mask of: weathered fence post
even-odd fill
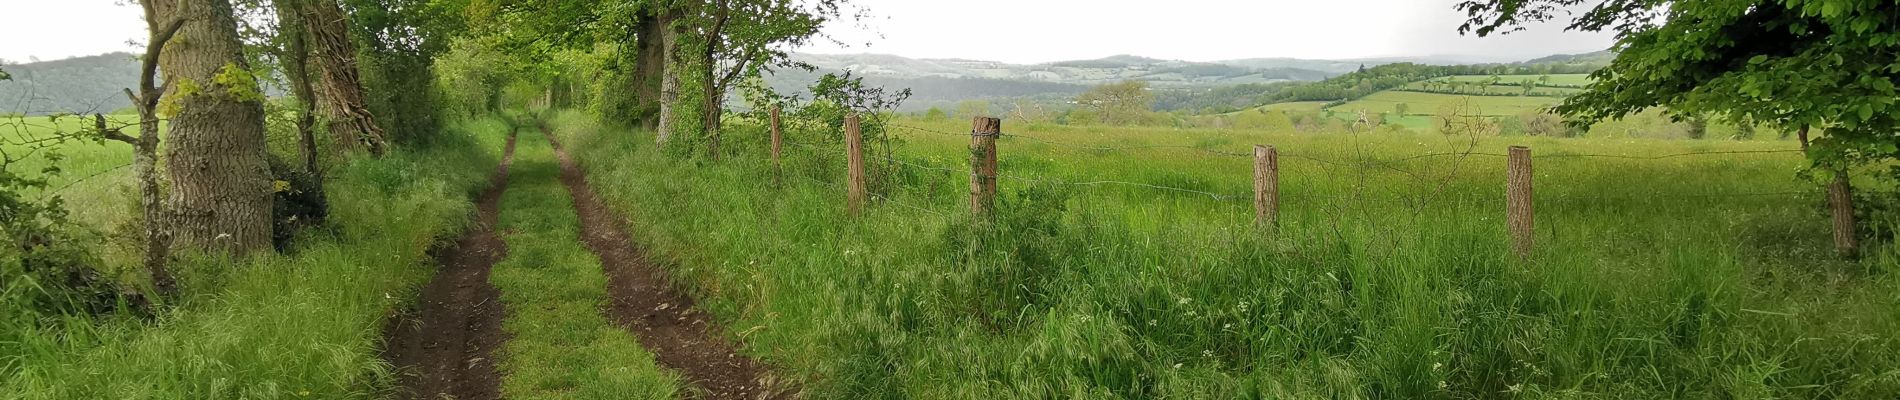
[[[859,116],[854,113],[846,117],[844,124],[847,158],[848,180],[848,210],[851,216],[856,216],[860,213],[866,196],[864,164],[862,150],[862,142]]]
[[[1512,251],[1522,259],[1529,259],[1533,248],[1534,219],[1533,198],[1533,180],[1531,150],[1524,146],[1510,146],[1508,160],[1507,203],[1507,222],[1512,243]]]
[[[1254,204],[1256,211],[1256,224],[1272,231],[1277,230],[1279,208],[1277,150],[1274,146],[1256,145],[1254,149]]]
[[[771,158],[772,165],[774,170],[774,180],[776,185],[780,181],[782,173],[781,152],[782,139],[780,114],[782,113],[780,107],[774,106],[770,111]]]
[[[987,217],[993,209],[995,195],[997,191],[997,155],[995,142],[1000,133],[1001,119],[987,117],[975,117],[973,120],[971,152],[971,206],[972,214],[980,218]]]

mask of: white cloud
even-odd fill
[[[51,60],[99,54],[117,51],[136,51],[142,48],[127,43],[133,40],[142,40],[146,37],[145,26],[138,5],[123,0],[0,0],[0,58],[12,62],[26,62],[34,59]]]
[[[800,50],[823,53],[888,53],[914,57],[983,59],[1023,63],[1095,58],[1119,54],[1197,61],[1263,57],[1348,58],[1391,56],[1464,55],[1504,58],[1526,58],[1553,54],[1588,52],[1607,48],[1612,42],[1608,34],[1563,32],[1560,24],[1538,26],[1527,32],[1491,38],[1462,37],[1455,31],[1464,16],[1452,8],[1455,0],[1172,0],[1161,2],[1082,0],[965,0],[954,2],[923,2],[912,0],[855,0],[856,4],[867,9],[874,18],[862,24],[834,23],[826,31],[850,47],[821,43]]]
[[[1529,32],[1490,38],[1460,37],[1455,30],[1463,16],[1451,8],[1456,0],[1171,0],[1160,2],[1117,0],[963,0],[952,2],[905,0],[853,0],[873,17],[862,24],[835,22],[826,31],[849,46],[821,42],[799,50],[826,53],[888,53],[912,57],[984,59],[1023,63],[1095,58],[1118,54],[1199,61],[1261,57],[1350,58],[1388,56],[1459,55],[1512,58],[1595,51],[1610,46],[1609,35],[1563,32],[1558,24],[1535,27]],[[46,60],[139,49],[126,43],[146,35],[138,7],[123,0],[0,0],[0,58],[20,63],[35,58]]]

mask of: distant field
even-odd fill
[[[1547,85],[1574,86],[1589,84],[1591,80],[1587,74],[1551,74]],[[1434,79],[1440,81],[1479,82],[1491,80],[1492,75],[1459,75]],[[1537,81],[1545,75],[1499,75],[1499,82],[1506,84],[1513,84],[1525,81]]]
[[[21,164],[8,168],[16,172],[38,172],[47,166],[46,154],[57,154],[63,159],[57,164],[61,172],[48,179],[48,188],[44,191],[26,191],[27,196],[48,196],[56,194],[64,199],[74,221],[86,226],[97,227],[112,227],[127,221],[133,213],[131,189],[133,183],[130,165],[132,159],[131,146],[120,142],[95,143],[82,141],[71,141],[26,158]],[[57,132],[77,132],[82,126],[82,120],[76,117],[62,118],[55,122],[43,117],[0,117],[0,135],[17,136],[28,138],[50,137]],[[132,123],[137,117],[127,116],[110,116],[114,124]],[[4,150],[17,157],[27,151],[24,147],[8,145]],[[125,129],[126,133],[136,135],[138,129],[131,127]]]
[[[1325,102],[1311,101],[1313,102],[1292,102],[1271,104],[1260,107],[1262,109],[1272,111],[1318,111],[1324,108]]]
[[[1519,96],[1524,94],[1523,86],[1511,84],[1500,84],[1487,87],[1467,87],[1459,90],[1474,92],[1480,89],[1485,93],[1497,95]],[[1582,89],[1558,87],[1538,86],[1531,91],[1530,95],[1536,97],[1566,97],[1582,92]],[[1424,82],[1414,82],[1404,87],[1405,90],[1435,92],[1447,94],[1454,94],[1446,89]],[[1468,92],[1456,92],[1460,94]]]
[[[1388,113],[1395,112],[1397,105],[1401,103],[1407,104],[1407,115],[1429,115],[1437,112],[1442,106],[1467,101],[1473,108],[1472,115],[1501,116],[1517,115],[1527,110],[1547,107],[1560,103],[1563,99],[1555,97],[1515,96],[1466,96],[1430,93],[1391,91],[1386,91],[1328,109],[1337,112],[1351,112]]]

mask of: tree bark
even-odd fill
[[[231,5],[227,0],[151,0],[158,20],[185,19],[177,37],[158,58],[158,66],[170,88],[167,97],[177,111],[171,120],[166,157],[168,175],[173,185],[168,201],[172,210],[173,244],[186,248],[240,256],[271,248],[271,184],[267,165],[262,97],[254,79],[229,79],[249,74]],[[228,79],[217,79],[221,73]]]
[[[718,65],[718,55],[721,51],[726,26],[730,16],[730,5],[728,1],[716,1],[714,21],[702,39],[706,41],[699,61],[703,63],[701,74],[701,82],[704,99],[703,103],[702,132],[708,140],[707,152],[711,160],[718,161],[721,138],[721,119],[723,112],[723,96],[720,81],[717,77]]]
[[[1837,251],[1841,256],[1851,258],[1859,256],[1859,247],[1857,225],[1848,170],[1844,165],[1832,169],[1834,178],[1826,187],[1827,192],[1833,240]],[[1809,149],[1809,135],[1810,127],[1804,125],[1798,132],[1798,140],[1805,155]]]
[[[646,129],[657,129],[659,117],[655,113],[661,102],[662,75],[666,73],[667,52],[669,48],[666,44],[665,32],[669,30],[670,18],[663,18],[664,11],[652,6],[647,12],[641,13],[635,22],[636,40],[636,59],[633,72],[634,93],[634,105],[638,119],[634,122],[638,127]]]
[[[662,30],[662,51],[666,56],[666,66],[661,73],[659,112],[656,130],[656,144],[663,147],[677,128],[677,106],[681,84],[678,67],[681,61],[678,56],[678,40],[681,33],[677,27],[668,26]],[[668,11],[661,19],[662,26],[671,25],[674,18],[672,11]]]
[[[317,101],[310,73],[308,37],[300,10],[302,0],[278,0],[277,13],[280,19],[279,29],[285,41],[284,69],[299,105],[299,113],[297,121],[297,130],[302,159],[302,169],[314,184],[310,187],[301,189],[312,191],[317,205],[323,208],[317,215],[321,216],[328,215],[327,204],[327,195],[323,189],[324,175],[319,163],[320,155],[314,133]]]
[[[319,74],[317,89],[322,116],[330,123],[330,130],[341,146],[354,147],[355,143],[364,143],[372,155],[380,156],[385,152],[386,142],[384,132],[368,109],[365,92],[356,60],[356,46],[350,39],[347,18],[336,0],[302,0],[303,18]]]
[[[1857,257],[1859,253],[1859,247],[1857,225],[1847,167],[1839,167],[1834,170],[1835,178],[1827,187],[1832,225],[1833,237],[1837,252],[1842,256],[1850,258]]]

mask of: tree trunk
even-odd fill
[[[708,140],[707,150],[711,160],[718,161],[721,136],[720,121],[723,111],[721,86],[717,77],[718,65],[718,55],[721,51],[726,26],[729,20],[730,12],[729,2],[721,0],[715,4],[716,13],[715,21],[702,39],[706,41],[699,61],[704,64],[700,76],[704,99],[703,104],[702,132]]]
[[[1837,252],[1844,257],[1852,258],[1859,255],[1859,247],[1856,218],[1847,168],[1841,167],[1834,170],[1835,179],[1829,184],[1827,188],[1832,224],[1833,237]]]
[[[1841,256],[1852,258],[1858,256],[1859,248],[1857,225],[1848,170],[1845,166],[1833,168],[1834,179],[1827,185],[1827,191],[1833,240],[1837,251]],[[1805,126],[1798,131],[1798,140],[1805,155],[1809,149],[1809,127]]]
[[[722,115],[723,109],[721,92],[715,76],[716,62],[714,57],[716,49],[715,44],[708,44],[701,60],[705,65],[701,72],[703,100],[702,132],[708,140],[707,152],[711,160],[718,161],[720,157],[719,150],[721,138],[720,120]]]
[[[319,155],[314,134],[317,101],[308,66],[309,57],[308,38],[303,27],[302,13],[295,11],[301,7],[297,0],[277,0],[277,14],[280,19],[279,29],[285,41],[284,69],[300,108],[297,123],[297,130],[304,172],[320,182],[322,173],[319,163]],[[318,197],[324,196],[319,192]]]
[[[123,136],[108,128],[104,115],[95,114],[95,129],[110,139],[133,144],[134,154],[133,167],[138,186],[145,247],[142,263],[147,270],[155,288],[161,297],[168,297],[176,293],[174,280],[168,270],[170,239],[169,226],[157,175],[157,152],[159,141],[158,129],[160,121],[151,103],[143,100],[155,95],[155,90],[142,90],[143,96],[127,90],[139,115],[140,137]],[[150,82],[154,79],[145,77],[141,82]],[[148,70],[144,74],[154,73]]]
[[[271,208],[272,192],[266,157],[263,99],[254,79],[235,79],[249,76],[231,5],[227,0],[152,0],[159,20],[183,17],[185,21],[177,39],[159,56],[158,65],[172,91],[166,97],[178,112],[172,116],[166,158],[168,175],[173,185],[169,198],[175,244],[185,248],[235,255],[244,255],[272,248]]]
[[[656,130],[656,143],[661,146],[665,145],[677,128],[677,104],[681,85],[678,68],[680,61],[677,56],[678,51],[678,40],[681,33],[675,27],[668,27],[662,30],[662,52],[667,55],[666,67],[662,69],[660,91],[659,112]],[[671,16],[661,18],[663,25],[670,25]]]
[[[364,143],[373,156],[382,156],[386,146],[384,131],[375,121],[369,110],[356,59],[355,45],[350,39],[348,22],[337,0],[303,0],[304,20],[319,74],[317,92],[320,98],[320,109],[324,118],[330,122],[330,130],[341,145],[353,147],[354,143]]]
[[[666,73],[667,53],[670,47],[666,45],[666,32],[672,29],[667,26],[672,20],[662,16],[663,11],[653,6],[649,11],[641,13],[635,22],[634,29],[637,35],[636,44],[636,60],[632,74],[635,114],[639,120],[633,121],[638,127],[646,129],[657,129],[659,119],[656,113],[662,101],[662,75]]]

